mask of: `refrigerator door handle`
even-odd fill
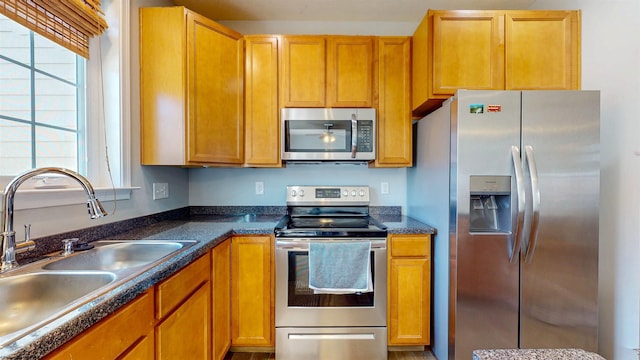
[[[512,246],[509,250],[510,255],[509,259],[511,263],[518,260],[520,251],[521,243],[522,231],[524,220],[525,198],[525,192],[523,182],[523,170],[519,148],[516,146],[511,146],[511,154],[514,168],[516,187],[516,198],[517,206],[512,213],[515,220],[513,221],[514,231],[512,231],[512,238],[510,244]]]
[[[530,177],[532,200],[532,213],[531,224],[528,236],[528,243],[524,257],[525,263],[529,263],[532,261],[537,241],[539,227],[540,209],[540,195],[539,180],[535,158],[534,150],[532,146],[525,146],[525,162],[527,166]]]

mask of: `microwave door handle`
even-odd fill
[[[351,135],[352,133],[351,140],[352,138],[351,146],[352,144],[351,158],[356,158],[357,146],[357,118],[355,113],[353,113],[351,119],[351,126],[352,130]]]

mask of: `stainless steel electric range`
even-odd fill
[[[275,227],[276,279],[275,321],[276,325],[276,358],[280,360],[329,359],[333,360],[348,359],[387,359],[386,301],[387,293],[387,231],[384,225],[369,215],[370,189],[366,186],[287,186],[287,213]],[[373,286],[365,291],[349,292],[319,292],[309,286],[310,272],[319,270],[310,266],[310,247],[314,244],[339,243],[348,251],[355,244],[368,244],[364,254],[369,254],[370,282]]]

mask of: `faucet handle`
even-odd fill
[[[34,249],[36,245],[34,241],[31,241],[30,236],[31,238],[30,234],[31,224],[26,224],[24,225],[25,233],[25,238],[23,242],[16,243],[14,249],[15,253],[21,253],[30,250]],[[15,232],[14,234],[14,240],[15,238]]]
[[[25,231],[25,242],[29,242],[30,240],[30,234],[31,224],[26,224],[24,225]]]
[[[73,245],[80,239],[76,238],[69,238],[67,239],[63,239],[62,241],[63,245],[63,249],[62,250],[61,255],[66,256],[74,253],[74,250]]]

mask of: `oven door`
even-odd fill
[[[386,238],[371,238],[323,239],[276,239],[276,300],[275,319],[276,327],[297,327],[382,326],[386,326],[387,268],[386,259],[387,255],[386,246]],[[369,293],[355,294],[316,294],[309,288],[308,279],[308,250],[310,241],[371,241],[371,268],[374,291]]]

